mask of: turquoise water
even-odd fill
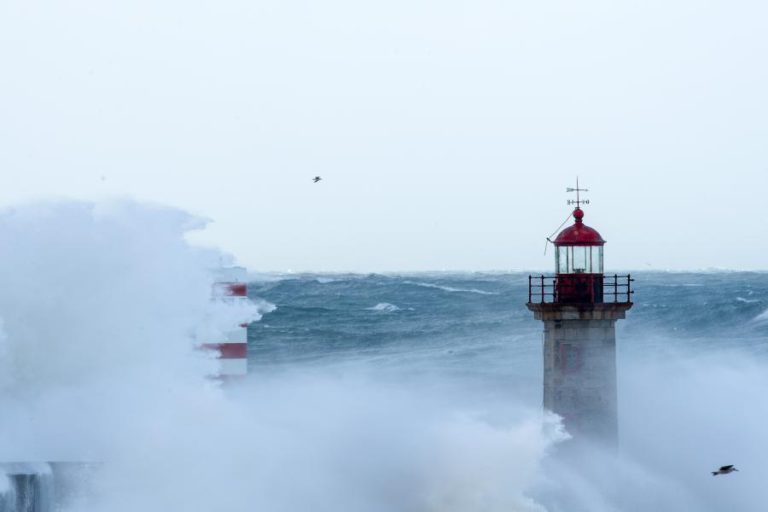
[[[404,366],[450,373],[497,377],[528,370],[535,376],[540,353],[541,326],[526,308],[528,274],[437,274],[405,275],[321,275],[277,276],[271,280],[251,283],[248,294],[273,302],[278,308],[249,329],[250,365],[264,369],[281,365],[312,364],[334,364],[347,360],[370,363],[373,367],[398,369]],[[620,357],[640,357],[649,352],[682,349],[701,351],[736,349],[759,355],[768,353],[768,317],[760,318],[768,309],[768,273],[660,273],[636,272],[634,306],[618,327]]]

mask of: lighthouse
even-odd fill
[[[240,308],[241,313],[245,318],[238,322],[225,327],[224,331],[219,333],[217,338],[207,340],[201,344],[200,348],[209,352],[213,358],[217,359],[217,370],[209,377],[222,382],[234,382],[247,375],[247,357],[248,353],[247,336],[247,316],[251,313],[245,306],[250,303],[247,293],[247,276],[246,269],[241,267],[226,267],[215,270],[216,281],[212,289],[212,299],[213,303],[227,304],[234,307],[234,311]]]
[[[598,231],[584,224],[585,213],[581,206],[589,202],[580,199],[581,188],[566,189],[577,193],[576,200],[568,200],[569,205],[576,204],[572,214],[573,224],[562,230],[554,240],[555,275],[529,276],[529,294],[527,306],[544,325],[543,350],[543,407],[562,417],[566,428],[574,440],[600,444],[610,449],[616,449],[618,440],[615,325],[632,306],[632,279],[630,275],[604,274],[604,247],[606,243]]]

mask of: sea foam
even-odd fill
[[[401,308],[393,304],[389,303],[379,303],[374,306],[367,308],[367,310],[383,312],[395,312],[400,310]]]

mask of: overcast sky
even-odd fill
[[[543,255],[544,240],[568,215],[565,190],[578,174],[592,201],[584,219],[607,239],[606,268],[610,269],[768,269],[765,199],[768,182],[768,3],[755,1],[494,1],[226,0],[191,2],[178,0],[66,1],[7,0],[0,2],[0,205],[53,196],[86,199],[127,196],[181,207],[215,221],[194,240],[227,249],[252,270],[467,270],[551,268],[553,252]]]

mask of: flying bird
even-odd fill
[[[719,468],[719,470],[717,471],[712,472],[712,475],[715,476],[723,474],[728,474],[739,470],[734,467],[734,465],[727,465]]]
[[[313,182],[316,183],[317,183],[323,179],[319,176],[315,176],[313,179]]]

